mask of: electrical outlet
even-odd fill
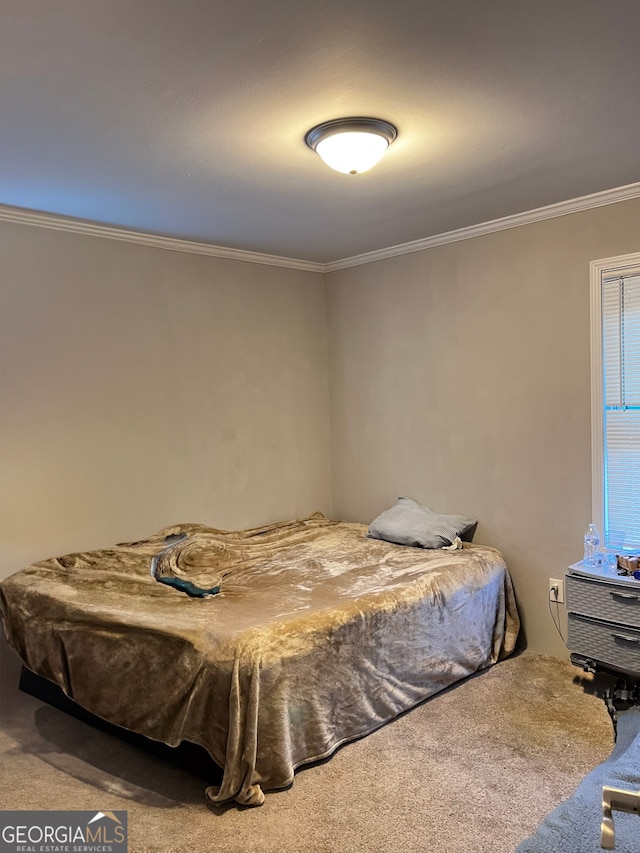
[[[564,603],[564,579],[558,579],[550,578],[548,586],[548,594],[551,601],[559,603]],[[557,591],[557,597],[556,594],[556,589]]]

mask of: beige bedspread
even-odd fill
[[[207,796],[216,803],[229,799],[258,806],[264,799],[263,791],[290,785],[297,766],[330,755],[340,744],[363,735],[454,682],[489,665],[513,650],[519,625],[511,581],[500,553],[490,547],[469,545],[458,551],[428,551],[366,538],[366,526],[333,521],[318,515],[244,531],[224,531],[196,524],[175,525],[141,542],[41,561],[0,582],[0,604],[6,637],[30,669],[58,684],[74,701],[108,721],[174,746],[185,740],[204,746],[225,772],[221,788],[207,788]],[[159,553],[164,570],[204,587],[221,586],[221,593],[209,598],[192,598],[157,581],[150,573],[152,558]],[[188,534],[181,542],[166,538],[177,533]]]

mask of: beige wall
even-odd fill
[[[14,224],[0,224],[0,481],[0,578],[37,558],[139,537],[179,521],[198,521],[222,527],[242,527],[321,510],[330,514],[329,417],[325,295],[322,275],[200,256]]]
[[[582,535],[590,516],[589,261],[640,249],[640,200],[633,200],[334,273],[327,276],[187,254],[15,224],[0,224],[0,459],[0,578],[40,557],[136,537],[178,521],[198,521],[224,527],[240,527],[321,510],[336,517],[367,522],[403,493],[441,510],[479,517],[476,540],[501,548],[512,571],[530,649],[564,655],[547,610],[546,583],[581,556]]]
[[[633,200],[334,273],[328,276],[330,376],[332,400],[332,447],[334,514],[345,519],[367,522],[401,495],[409,495],[439,511],[474,515],[480,521],[475,540],[501,548],[512,572],[530,649],[562,656],[565,652],[547,611],[547,578],[561,577],[567,565],[582,557],[582,538],[591,513],[589,285],[589,260],[640,250],[640,200]]]

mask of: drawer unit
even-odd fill
[[[640,582],[637,590],[611,582],[595,579],[590,579],[567,574],[565,585],[567,608],[570,613],[576,613],[595,618],[640,628]]]
[[[613,623],[569,613],[568,620],[568,645],[572,652],[630,673],[640,674],[640,630],[619,626]]]
[[[620,577],[605,569],[585,567],[580,563],[570,567],[565,577],[566,600],[568,615],[568,646],[574,662],[582,665],[586,661],[638,676],[640,675],[640,582],[632,578]]]

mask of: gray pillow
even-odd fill
[[[463,516],[438,514],[410,498],[400,497],[394,506],[380,514],[369,526],[368,536],[398,544],[434,549],[451,546],[457,536],[464,541],[471,542],[477,525],[477,520]]]

